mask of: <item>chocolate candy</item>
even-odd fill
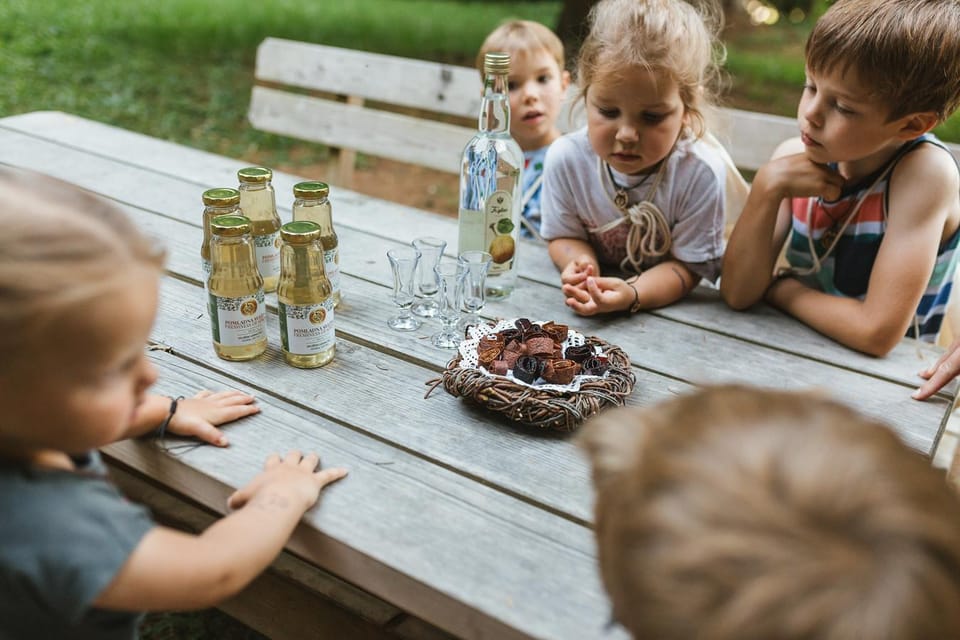
[[[513,377],[531,385],[540,376],[544,367],[543,361],[533,356],[520,356],[517,360],[513,367]]]
[[[595,355],[595,350],[593,346],[588,344],[576,345],[568,346],[564,353],[564,358],[582,364],[586,359]]]

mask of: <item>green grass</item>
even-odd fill
[[[60,110],[234,157],[258,156],[262,162],[310,163],[322,159],[323,150],[313,146],[307,154],[294,140],[251,130],[246,120],[256,46],[266,35],[469,65],[486,33],[505,18],[518,17],[554,24],[562,2],[457,2],[449,0],[374,0],[242,2],[238,0],[91,0],[3,0],[0,11],[0,116],[42,109]],[[803,78],[802,47],[810,24],[782,24],[772,28],[739,26],[727,31],[728,68],[732,88],[726,104],[792,116]],[[960,140],[960,115],[937,130],[944,139]]]

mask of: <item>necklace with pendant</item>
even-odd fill
[[[607,174],[613,187],[614,193],[613,201],[616,207],[625,212],[629,203],[629,191],[639,188],[646,184],[652,176],[657,174],[659,171],[654,171],[648,174],[637,184],[631,187],[627,187],[618,183],[615,179],[613,174],[612,169],[608,163],[604,163],[606,168]]]

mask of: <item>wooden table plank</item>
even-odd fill
[[[260,394],[261,413],[225,427],[232,444],[226,449],[203,446],[170,457],[149,441],[128,441],[107,447],[108,455],[160,479],[173,490],[186,493],[211,510],[224,514],[226,496],[255,476],[270,451],[318,450],[327,465],[344,465],[350,469],[349,477],[324,491],[319,506],[307,513],[287,548],[301,557],[402,608],[464,637],[523,637],[568,638],[598,637],[605,621],[606,603],[599,585],[590,530],[402,450],[282,400]],[[195,388],[247,387],[173,354],[154,352],[153,357],[161,372],[157,392],[172,394]]]
[[[0,128],[11,132],[20,131],[49,140],[54,147],[41,158],[25,159],[13,151],[16,141],[0,138],[0,147],[10,145],[13,162],[64,177],[105,195],[126,202],[130,192],[112,192],[110,177],[119,174],[115,182],[123,186],[137,179],[124,172],[147,168],[135,203],[147,207],[172,198],[180,202],[198,201],[196,206],[165,211],[165,215],[172,215],[192,223],[199,220],[199,192],[208,187],[235,184],[235,171],[243,163],[59,112],[37,112],[0,119]],[[794,320],[761,304],[749,313],[735,312],[712,302],[716,292],[704,291],[698,298],[647,314],[670,318],[793,353],[914,386],[920,383],[915,373],[935,360],[942,350],[924,343],[906,339],[885,358],[876,359],[845,349]],[[453,220],[334,187],[332,197],[338,231],[343,234],[348,229],[367,231],[385,239],[429,234],[442,237],[455,248],[457,231]],[[518,255],[522,277],[557,287],[559,278],[543,247],[523,241]],[[274,182],[281,211],[289,218],[290,192],[298,177],[276,171]],[[73,153],[98,156],[114,167],[108,169],[93,161],[79,161],[69,156]],[[952,384],[947,394],[952,399],[957,383]]]

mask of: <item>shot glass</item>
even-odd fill
[[[420,252],[411,246],[392,249],[386,252],[391,265],[393,276],[393,300],[399,309],[398,314],[389,318],[387,323],[392,329],[400,331],[413,331],[420,327],[422,323],[420,319],[413,317],[410,310],[415,298],[414,291],[415,287],[417,266],[420,259]]]
[[[467,313],[459,323],[462,330],[481,322],[479,314],[485,305],[486,293],[486,280],[492,261],[492,257],[490,253],[482,251],[467,251],[460,254],[457,261],[465,266],[466,271],[464,284],[463,307]]]
[[[441,328],[439,332],[431,336],[431,343],[438,348],[456,348],[459,344],[463,334],[458,328],[458,323],[460,318],[466,269],[465,265],[459,262],[444,262],[437,264],[434,268],[435,278],[438,288],[438,316],[441,322]]]
[[[417,272],[417,279],[418,299],[412,307],[412,312],[416,315],[423,317],[435,317],[438,313],[438,304],[435,298],[438,292],[438,286],[434,267],[438,264],[445,249],[447,243],[441,239],[434,237],[419,237],[412,241],[412,246],[420,252],[421,256]]]

